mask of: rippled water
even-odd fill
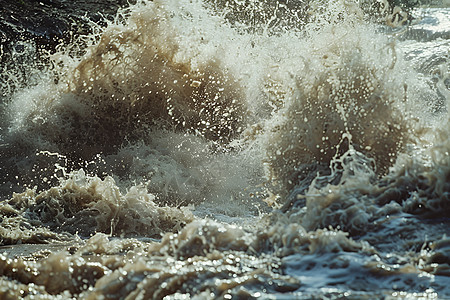
[[[414,8],[409,16],[395,9],[391,15],[379,5],[349,1],[186,1],[141,1],[119,12],[106,28],[94,27],[92,35],[79,37],[36,62],[34,43],[20,42],[20,60],[5,60],[3,70],[0,143],[1,205],[0,293],[4,299],[253,299],[450,299],[450,175],[448,106],[450,85],[449,66],[450,9],[443,3],[434,8]]]

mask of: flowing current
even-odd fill
[[[0,143],[0,299],[450,299],[450,139],[448,107],[450,99],[450,9],[446,0],[427,8],[418,6],[407,12],[381,1],[309,1],[143,0],[122,10],[102,28],[92,23],[92,34],[74,37],[70,43],[61,44],[51,53],[38,55],[32,42],[21,41],[20,49],[2,60]]]

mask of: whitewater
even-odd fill
[[[448,106],[450,99],[450,8],[445,0],[426,7],[418,5],[407,12],[384,1],[362,1],[140,0],[105,21],[106,27],[90,22],[91,34],[73,36],[69,43],[61,43],[54,50],[39,54],[33,42],[20,41],[20,51],[1,54],[0,161],[0,299],[450,299],[450,130]]]

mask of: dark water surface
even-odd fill
[[[0,299],[450,299],[450,150],[448,104],[450,97],[450,7],[446,1],[416,3],[404,2],[402,9],[385,1],[311,1],[143,0],[129,6],[125,2],[5,1],[0,9],[1,66],[0,153]]]

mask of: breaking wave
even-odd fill
[[[413,9],[414,19],[399,7],[387,7],[387,1],[305,1],[141,1],[120,10],[104,29],[91,23],[93,33],[58,47],[35,65],[5,63],[0,127],[1,221],[0,294],[10,297],[71,297],[87,299],[154,298],[180,299],[199,298],[369,298],[448,297],[450,174],[447,101],[449,93],[448,56],[431,55],[432,49],[444,54],[448,46],[447,30],[438,29],[449,20],[438,12],[449,9]],[[436,34],[417,39],[425,27]],[[417,17],[419,12],[437,19],[432,22]],[[31,41],[23,58],[35,54]]]

